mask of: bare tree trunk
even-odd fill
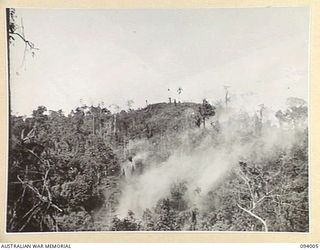
[[[114,114],[113,118],[114,116],[113,123],[113,133],[115,136],[116,132],[116,126],[117,118],[117,114]]]
[[[92,118],[92,123],[93,135],[95,135],[95,119],[94,114]]]

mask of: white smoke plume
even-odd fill
[[[212,127],[192,129],[187,130],[177,137],[171,140],[180,143],[178,147],[170,145],[167,140],[166,143],[168,150],[172,150],[171,154],[165,161],[158,163],[148,159],[155,153],[151,149],[150,143],[146,140],[141,140],[132,145],[132,148],[136,148],[136,155],[134,161],[138,159],[147,165],[143,174],[133,176],[125,181],[123,186],[119,204],[116,214],[121,217],[126,216],[129,209],[139,216],[147,208],[153,208],[159,200],[170,196],[170,189],[175,183],[186,182],[188,189],[185,195],[191,206],[200,206],[201,202],[201,197],[196,194],[195,190],[201,190],[201,196],[204,196],[217,185],[232,168],[238,165],[240,160],[247,157],[254,152],[261,155],[272,155],[276,148],[287,149],[294,143],[295,137],[295,131],[288,129],[284,129],[266,122],[268,126],[257,133],[254,121],[255,111],[250,116],[248,113],[237,110],[233,110],[226,114],[220,115],[219,122],[219,133]],[[247,140],[249,134],[257,134]]]

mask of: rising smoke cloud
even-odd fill
[[[143,174],[134,176],[128,179],[124,182],[118,208],[116,214],[121,217],[126,216],[129,209],[138,215],[141,215],[146,208],[153,208],[160,199],[169,197],[171,188],[174,184],[182,182],[186,183],[188,188],[185,197],[188,201],[190,206],[200,206],[202,197],[215,188],[231,169],[237,166],[240,160],[248,157],[252,154],[267,156],[274,154],[275,150],[288,150],[296,140],[295,131],[291,129],[285,128],[267,123],[268,119],[265,118],[267,125],[261,131],[257,132],[255,121],[255,111],[250,115],[242,110],[232,109],[228,112],[219,115],[219,133],[212,127],[205,128],[189,129],[172,139],[179,142],[179,146],[174,149],[166,142],[169,151],[172,150],[170,155],[165,161],[158,163],[148,160],[154,152],[153,152],[147,140],[141,140],[131,144],[134,149],[136,144],[138,149],[134,160],[138,159],[143,161],[147,166]],[[194,191],[197,189],[202,191],[200,196]],[[191,143],[197,140],[197,145]],[[217,122],[216,118],[212,118]]]

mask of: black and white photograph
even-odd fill
[[[309,74],[309,6],[291,7],[144,9],[86,9],[6,8],[8,120],[8,145],[6,173],[6,233],[139,231],[200,232],[309,232],[309,138],[308,134]]]

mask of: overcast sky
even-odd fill
[[[18,40],[11,49],[11,67],[12,111],[29,115],[37,106],[44,105],[49,109],[55,110],[62,109],[67,112],[80,105],[80,100],[89,105],[104,102],[105,106],[116,104],[125,108],[127,100],[133,100],[136,106],[144,107],[146,98],[149,103],[168,101],[168,87],[173,98],[177,98],[177,88],[182,86],[181,100],[198,102],[205,98],[213,101],[223,98],[223,85],[231,85],[230,92],[237,95],[251,93],[259,102],[263,102],[270,106],[277,106],[284,102],[287,97],[293,96],[308,99],[308,68],[309,8],[294,8],[205,9],[165,10],[67,10],[17,9],[18,18],[22,17],[26,35],[39,49],[33,59],[28,53],[25,65],[22,65],[24,46]]]

